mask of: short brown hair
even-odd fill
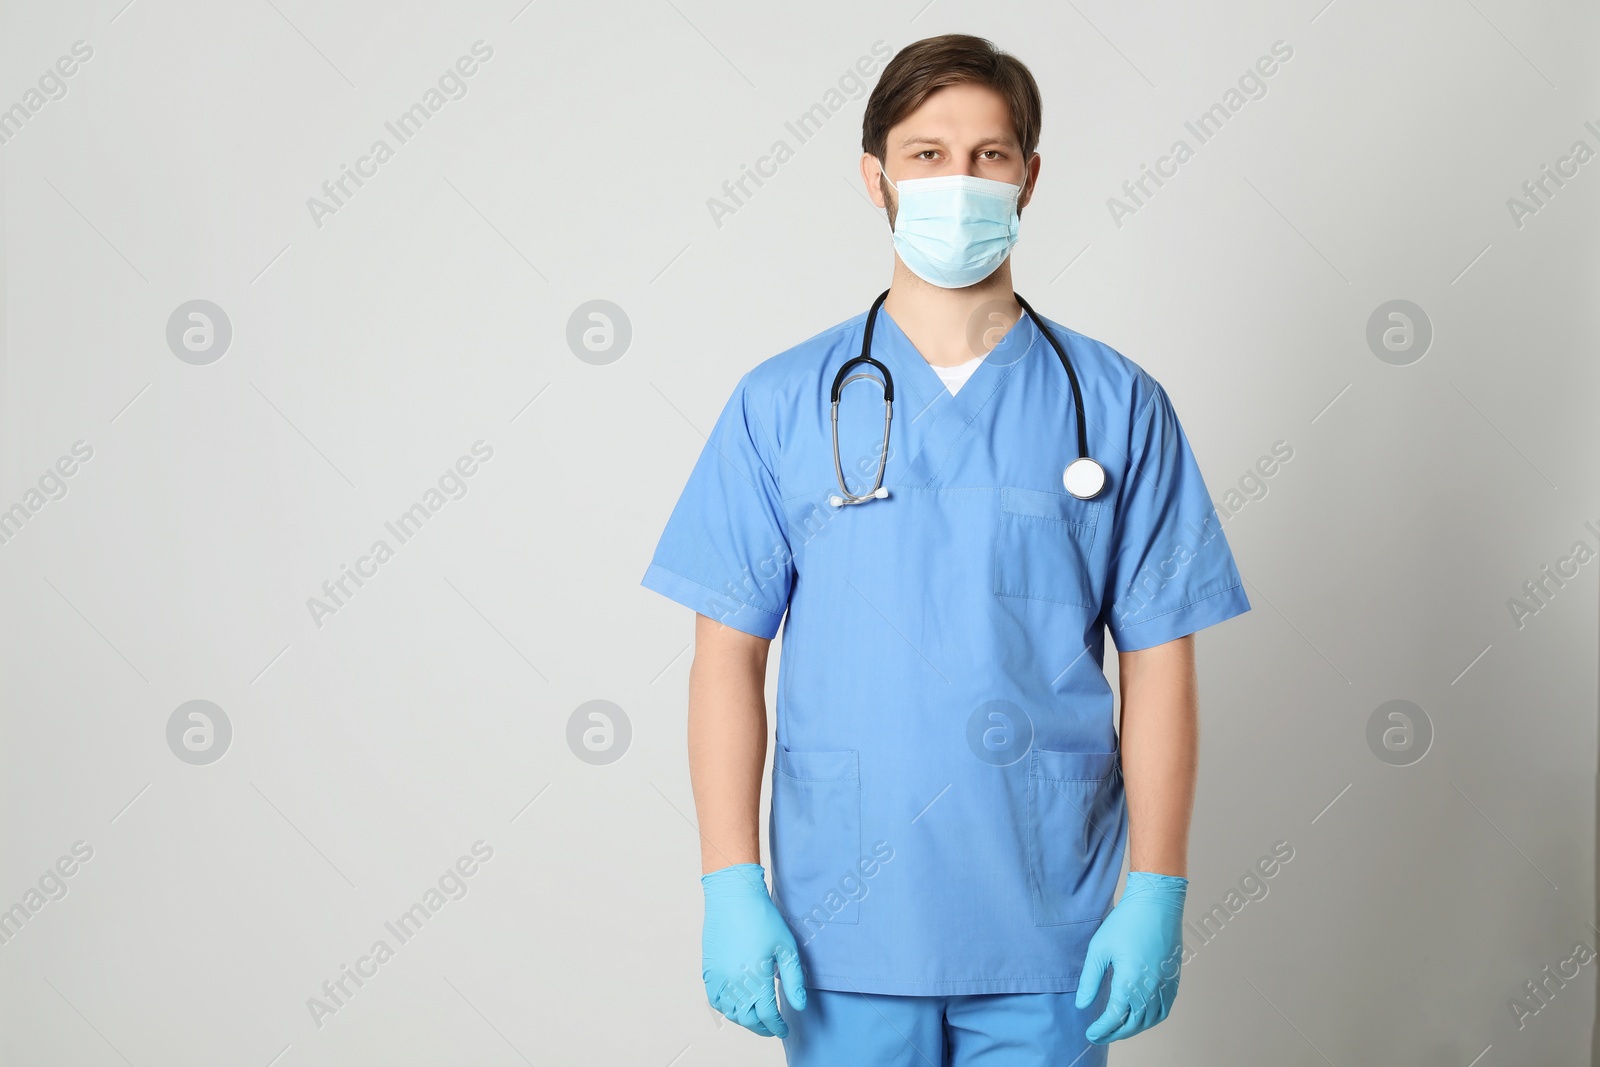
[[[986,39],[964,34],[950,34],[918,40],[899,51],[884,69],[867,102],[863,120],[862,151],[881,159],[886,151],[888,130],[922,105],[935,91],[954,84],[978,84],[996,91],[1008,105],[1020,149],[1025,159],[1033,154],[1040,136],[1042,103],[1037,84],[1027,67],[1013,56],[1001,51]]]

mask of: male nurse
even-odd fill
[[[1027,67],[980,38],[950,34],[913,43],[889,61],[865,108],[861,173],[869,197],[887,212],[895,258],[890,288],[871,308],[751,368],[732,391],[670,518],[642,583],[697,612],[689,697],[689,759],[702,848],[704,907],[702,976],[713,1007],[758,1035],[781,1037],[790,1065],[1103,1065],[1107,1046],[1166,1019],[1179,986],[1187,846],[1198,759],[1194,632],[1250,609],[1234,561],[1170,397],[1146,371],[1108,346],[1031,312],[1013,291],[1010,255],[1040,176],[1041,96]],[[770,641],[783,629],[772,771],[770,892],[757,829],[768,733],[764,694]],[[1119,656],[1121,723],[1103,665],[1108,631]],[[1104,472],[1085,490],[1067,470],[1083,448]],[[846,364],[864,354],[837,397],[832,388]]]

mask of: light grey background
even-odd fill
[[[0,107],[11,107],[80,39],[94,54],[0,151],[4,224],[0,506],[10,508],[79,440],[94,453],[0,550],[4,811],[0,906],[10,908],[79,840],[94,853],[0,950],[0,1041],[8,1064],[779,1064],[782,1050],[713,1016],[699,983],[699,864],[683,738],[691,614],[637,585],[662,524],[731,386],[750,365],[864,309],[889,276],[891,247],[856,178],[862,93],[802,146],[784,129],[873,49],[956,29],[986,35],[1029,62],[1045,94],[1042,180],[1015,257],[1018,289],[1042,312],[1115,346],[1168,386],[1217,502],[1282,440],[1294,455],[1225,526],[1255,610],[1200,636],[1204,762],[1192,846],[1190,920],[1219,902],[1278,840],[1296,856],[1190,963],[1171,1020],[1112,1051],[1116,1064],[1564,1065],[1589,1062],[1594,963],[1519,1028],[1507,1002],[1581,941],[1594,947],[1597,569],[1592,561],[1519,629],[1506,602],[1597,525],[1595,245],[1600,161],[1590,162],[1519,228],[1506,201],[1600,123],[1593,4],[1486,0],[1017,4],[967,2],[771,5],[682,0],[315,4],[304,0],[71,2],[0,7]],[[494,53],[422,130],[319,227],[305,204],[481,39]],[[1281,39],[1294,56],[1120,228],[1105,205]],[[342,608],[316,625],[306,604],[481,439],[494,454]],[[454,863],[481,839],[494,855],[320,1027],[306,1005]],[[1368,316],[1395,298],[1417,303],[1435,331],[1424,359],[1393,367],[1367,347]],[[1368,748],[1369,717],[1394,698],[1420,705],[1435,731],[1425,759],[1395,768]],[[196,298],[223,308],[234,336],[220,360],[193,366],[167,347],[168,317]],[[568,317],[595,298],[623,308],[633,339],[620,360],[593,366],[567,347]],[[167,746],[173,710],[198,698],[223,708],[233,733],[222,759],[194,766]],[[614,701],[632,727],[622,758],[595,766],[569,748],[569,718],[587,700]],[[795,156],[718,227],[706,202],[782,137]]]

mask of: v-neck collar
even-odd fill
[[[984,358],[961,389],[954,395],[888,312],[879,307],[875,338],[878,358],[890,366],[896,385],[895,424],[903,430],[911,456],[902,470],[906,484],[932,485],[958,440],[1017,367],[1037,352],[1045,343],[1031,317],[1024,313]]]

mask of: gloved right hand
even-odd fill
[[[734,864],[702,876],[705,906],[702,942],[702,975],[710,1004],[727,1018],[761,1036],[787,1037],[788,1027],[779,1012],[773,982],[775,970],[781,978],[787,1000],[796,1011],[805,1009],[806,993],[795,939],[768,894],[763,867],[757,863]]]

